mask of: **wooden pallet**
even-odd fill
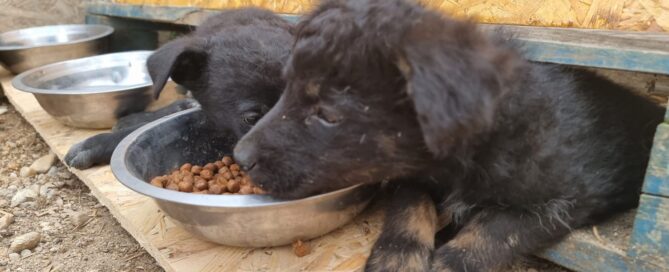
[[[175,224],[161,212],[152,199],[135,193],[119,183],[113,175],[109,166],[102,166],[82,171],[74,169],[69,169],[76,175],[90,188],[92,194],[106,207],[121,224],[156,260],[167,271],[341,271],[360,271],[379,232],[381,215],[378,208],[370,208],[351,223],[323,237],[309,241],[313,250],[311,254],[301,258],[295,257],[290,246],[258,249],[225,247],[197,239]],[[4,77],[1,82],[6,95],[9,100],[22,115],[36,130],[61,160],[72,145],[102,131],[75,129],[60,124],[43,110],[32,95],[15,90],[11,85],[9,77]]]

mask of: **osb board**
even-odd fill
[[[327,235],[309,242],[312,248],[311,254],[301,258],[296,257],[289,246],[273,248],[256,249],[225,247],[197,239],[170,221],[150,198],[138,194],[121,185],[112,174],[110,167],[102,166],[82,171],[71,169],[90,189],[92,193],[102,204],[106,206],[121,224],[157,261],[167,271],[350,271],[360,271],[380,230],[380,214],[377,209],[368,210],[347,225]],[[15,90],[11,85],[9,77],[1,80],[6,95],[10,101],[23,116],[37,131],[60,159],[65,155],[70,146],[101,131],[82,130],[63,126],[45,112],[32,95]]]
[[[2,18],[2,23],[0,23],[0,32],[3,32],[22,28],[54,24],[79,23],[83,23],[85,11],[83,7],[84,0],[0,0],[0,18]]]
[[[478,21],[488,23],[590,28],[655,31],[669,31],[669,0],[499,0],[495,1],[477,0],[419,0],[428,6],[456,16],[474,18]],[[232,8],[252,5],[265,7],[280,13],[287,13],[300,14],[309,11],[319,0],[111,0],[120,4],[198,7],[212,9]]]

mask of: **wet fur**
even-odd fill
[[[112,132],[96,135],[72,147],[65,158],[66,163],[73,167],[83,169],[95,165],[108,163],[115,147],[123,138],[142,125],[174,112],[201,105],[210,123],[218,132],[240,137],[276,102],[284,87],[281,70],[288,57],[292,41],[291,24],[270,11],[257,8],[244,8],[220,12],[204,21],[194,32],[170,42],[158,49],[147,61],[148,70],[154,83],[154,93],[158,97],[169,77],[189,90],[198,103],[191,100],[177,102],[156,112],[144,112],[134,114],[121,118]]]
[[[473,23],[453,20],[408,1],[394,0],[333,0],[323,2],[298,25],[292,55],[285,70],[286,89],[276,105],[240,140],[235,149],[235,157],[248,171],[255,183],[277,197],[298,198],[361,183],[374,183],[387,180],[405,187],[410,194],[398,194],[388,206],[388,219],[366,267],[371,271],[390,271],[398,267],[392,260],[421,260],[397,264],[408,270],[469,271],[500,270],[518,257],[534,253],[558,241],[574,229],[601,221],[617,213],[636,206],[655,128],[662,120],[663,108],[591,72],[552,65],[531,63],[523,59],[522,52],[500,35],[492,36],[479,32]],[[425,195],[429,195],[436,211],[441,214],[448,212],[453,222],[449,227],[454,234],[444,244],[432,251],[434,241],[406,235],[408,229],[436,231],[434,220],[418,219],[419,226],[411,226],[409,211],[423,210]]]

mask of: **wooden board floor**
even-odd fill
[[[76,175],[90,188],[91,192],[102,204],[106,206],[121,224],[157,261],[167,271],[330,271],[360,271],[379,232],[381,215],[376,208],[369,209],[349,224],[323,237],[309,241],[312,248],[311,254],[301,258],[295,257],[290,246],[257,249],[228,247],[218,245],[197,239],[170,221],[150,198],[138,194],[120,184],[113,175],[109,166],[102,166],[82,171],[69,169]],[[60,124],[42,109],[32,94],[25,93],[15,90],[10,83],[11,78],[4,77],[2,81],[2,86],[8,99],[23,116],[36,130],[59,158],[63,158],[70,146],[88,137],[104,131],[75,129]]]

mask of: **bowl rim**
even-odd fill
[[[33,68],[23,72],[13,78],[11,82],[13,87],[20,91],[36,94],[61,95],[82,95],[91,94],[89,95],[108,93],[121,92],[134,89],[152,86],[154,82],[150,81],[141,84],[128,85],[121,87],[109,89],[110,88],[87,88],[67,89],[51,90],[36,88],[28,85],[23,82],[24,78],[29,76],[42,70],[68,64],[84,63],[96,59],[107,58],[120,55],[144,55],[145,53],[147,59],[155,51],[149,50],[136,50],[132,51],[129,51],[110,53],[74,59],[57,62]]]
[[[25,28],[14,30],[9,31],[0,33],[0,36],[13,33],[24,31],[33,31],[43,29],[52,29],[63,28],[67,29],[76,27],[81,28],[93,29],[97,28],[102,29],[101,33],[94,35],[81,39],[77,39],[65,42],[36,45],[4,46],[0,45],[0,51],[22,50],[35,48],[48,47],[68,45],[86,42],[98,39],[103,38],[110,35],[114,33],[114,28],[110,26],[101,24],[59,24],[55,25],[49,25]]]
[[[137,129],[127,136],[118,144],[113,153],[110,164],[112,172],[118,181],[128,188],[138,193],[158,200],[181,204],[212,208],[236,208],[247,209],[267,207],[269,206],[276,207],[290,205],[304,205],[305,203],[314,202],[347,193],[361,187],[375,186],[378,184],[359,184],[329,192],[300,199],[290,200],[283,200],[277,199],[264,195],[203,195],[174,191],[156,187],[130,173],[125,163],[129,145],[147,131],[162,125],[163,123],[180,116],[191,114],[201,110],[200,106],[168,115],[149,123]]]

